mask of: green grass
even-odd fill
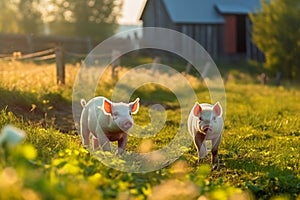
[[[210,171],[210,158],[205,159],[201,165],[197,163],[196,150],[191,142],[182,156],[175,162],[169,166],[153,172],[145,173],[126,173],[108,167],[103,164],[83,148],[72,118],[71,102],[72,87],[78,67],[74,66],[67,66],[67,85],[59,87],[55,85],[55,65],[38,65],[13,62],[11,63],[1,63],[0,74],[0,129],[7,124],[11,124],[25,131],[27,135],[25,142],[16,147],[0,147],[0,199],[140,199],[150,198],[155,199],[196,199],[202,195],[210,199],[229,199],[229,197],[237,199],[269,199],[274,196],[283,199],[300,199],[300,103],[300,90],[294,86],[284,87],[264,86],[256,84],[254,79],[248,74],[244,74],[249,80],[249,84],[244,83],[246,79],[229,79],[226,85],[226,97],[227,103],[225,125],[220,151],[221,167],[216,171]],[[180,109],[173,93],[166,88],[155,85],[145,85],[135,92],[133,96],[139,96],[143,102],[138,114],[134,116],[135,123],[139,125],[142,129],[133,130],[133,134],[142,132],[146,134],[157,129],[161,128],[157,134],[151,135],[146,139],[130,136],[127,151],[138,152],[146,152],[159,149],[167,144],[174,138],[180,122]],[[166,122],[163,127],[151,126],[151,120],[149,116],[149,109],[152,102],[161,101],[166,109]],[[200,97],[206,101],[210,101],[205,87],[196,83],[196,79],[188,77]],[[108,77],[102,85],[97,88],[97,92],[105,96],[111,95],[112,80]],[[117,165],[123,165],[125,157],[115,158],[111,161]],[[107,154],[108,159],[114,156]]]

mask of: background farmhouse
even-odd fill
[[[233,0],[147,0],[140,12],[140,19],[143,23],[143,27],[160,27],[172,29],[183,33],[191,37],[203,46],[213,59],[223,61],[253,60],[264,61],[264,56],[253,43],[251,39],[251,22],[247,14],[252,13],[261,8],[260,0],[247,0],[247,1]],[[3,57],[4,55],[16,51],[20,51],[23,53],[29,53],[43,50],[55,47],[62,44],[67,52],[78,54],[82,57],[92,50],[99,42],[94,40],[89,37],[74,37],[46,35],[26,34],[25,35],[0,33],[0,53]],[[145,42],[154,40],[146,32],[138,36],[143,37],[141,41]],[[125,48],[130,45],[130,41],[122,39],[116,42]],[[179,48],[189,48],[184,43]]]
[[[214,59],[225,60],[250,59],[261,61],[263,60],[263,55],[251,41],[251,23],[247,14],[254,12],[261,7],[260,0],[249,0],[245,1],[235,0],[188,0],[184,1],[180,0],[148,0],[143,9],[140,18],[143,22],[143,27],[160,27],[172,29],[183,33],[191,37],[201,44],[210,54]],[[144,34],[144,37],[150,37]]]

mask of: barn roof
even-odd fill
[[[255,10],[260,8],[260,0],[162,0],[171,19],[175,23],[190,23],[217,24],[224,23],[225,21],[223,14],[247,14],[255,11]],[[147,7],[145,5],[144,9]]]
[[[224,23],[224,19],[220,13],[216,12],[215,7],[214,9],[215,1],[216,0],[163,0],[163,1],[170,16],[173,22],[178,23]]]
[[[223,14],[246,14],[255,12],[256,10],[260,8],[260,0],[219,0],[215,2],[215,7],[217,10],[218,11]]]

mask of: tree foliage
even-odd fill
[[[5,33],[16,33],[25,34],[23,33],[32,34],[40,34],[43,29],[43,25],[42,14],[40,11],[38,6],[40,1],[38,0],[8,0],[6,1],[1,1],[0,5],[2,10],[0,14],[0,32]]]
[[[18,10],[17,14],[18,18],[18,26],[20,27],[19,32],[22,33],[26,33],[37,34],[41,32],[43,28],[43,24],[42,17],[41,19],[42,14],[38,9],[39,0],[20,0],[18,4],[17,5]]]
[[[8,1],[0,1],[0,6],[2,10],[1,9],[0,20],[0,32],[5,32],[3,33],[10,32],[16,32],[18,28],[18,23],[17,25],[16,20],[10,20],[10,23],[7,23],[7,19],[11,19],[15,18],[14,11],[13,13],[13,8],[6,2]]]
[[[0,5],[3,10],[0,14],[0,32],[11,33],[47,34],[84,37],[89,37],[92,39],[103,39],[113,34],[117,27],[117,22],[122,4],[122,0],[47,0],[9,0],[5,1],[1,1]],[[11,23],[7,23],[8,20]]]
[[[101,39],[105,38],[109,36],[116,30],[117,26],[117,19],[119,16],[121,5],[122,7],[121,1],[111,0],[89,0],[85,1],[81,0],[67,0],[63,1],[55,0],[51,0],[56,7],[57,11],[55,14],[54,20],[51,22],[51,26],[54,33],[59,34],[62,32],[67,32],[67,34],[71,34],[82,37],[90,37],[94,39]]]
[[[250,18],[253,23],[252,36],[254,42],[263,53],[264,51],[266,58],[265,66],[275,71],[283,73],[287,78],[292,79],[299,75],[300,67],[300,0],[274,0],[270,1],[262,0],[262,10],[254,14],[250,15]]]

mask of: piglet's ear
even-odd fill
[[[108,101],[110,100],[104,99],[103,102],[103,109],[106,114],[111,114],[112,112],[112,102]]]
[[[136,114],[138,112],[139,108],[139,103],[140,99],[138,98],[133,102],[129,103],[129,107],[131,108],[131,112],[132,114]]]
[[[222,108],[219,102],[217,102],[213,107],[213,111],[215,112],[217,116],[222,116],[223,110],[222,112]]]
[[[202,110],[201,105],[200,107],[199,103],[196,102],[194,106],[193,111],[194,116],[199,117]]]

